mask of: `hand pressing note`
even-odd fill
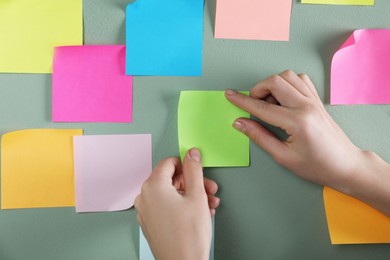
[[[208,259],[211,243],[212,234],[211,217],[215,214],[215,210],[219,204],[219,199],[215,195],[218,188],[217,184],[213,181],[203,177],[203,173],[200,152],[196,149],[191,149],[185,157],[182,165],[179,158],[167,158],[159,163],[143,186],[140,195],[136,198],[135,205],[138,214],[137,218],[148,241],[154,255],[158,259],[167,259],[171,260],[180,259],[192,259],[197,260]]]
[[[390,166],[378,156],[371,152],[363,151],[354,145],[326,111],[313,84],[307,75],[303,74],[298,75],[291,71],[285,71],[278,75],[272,76],[256,85],[250,92],[249,97],[232,90],[226,90],[226,98],[232,103],[265,122],[284,130],[290,136],[284,141],[280,140],[258,123],[250,119],[240,118],[235,121],[233,126],[244,133],[258,145],[270,154],[278,163],[292,171],[298,176],[313,182],[331,187],[344,193],[351,195],[372,205],[386,214],[390,215]]]

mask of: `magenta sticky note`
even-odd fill
[[[390,29],[361,29],[354,32],[340,48],[333,57],[331,72],[331,104],[335,105],[348,104],[390,104]]]
[[[144,182],[149,176],[152,170],[152,143],[150,134],[139,134],[135,135],[100,135],[80,136],[74,137],[74,170],[75,176],[76,212],[95,212],[124,210],[133,206],[136,196],[140,193],[141,187]]]
[[[125,67],[126,49],[124,45],[109,45],[107,46],[67,46],[55,48],[53,69],[52,118],[54,122],[131,122],[132,118],[132,76],[125,76]]]

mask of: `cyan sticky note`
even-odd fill
[[[162,0],[138,0],[128,5],[126,12],[126,75],[133,75],[158,76],[201,76],[202,72],[203,18],[204,20],[204,0],[198,0],[185,1],[181,0],[170,0],[169,2]]]

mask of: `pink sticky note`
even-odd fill
[[[85,136],[80,136],[74,137],[74,162],[75,182],[76,204],[76,212],[89,212],[112,211],[124,210],[133,206],[135,198],[140,192],[142,184],[148,177],[152,170],[152,147],[150,134],[143,135],[107,135]]]
[[[347,40],[336,53],[333,58],[331,72],[331,104],[335,105],[340,104],[390,104],[390,30],[385,29],[369,30],[356,30]]]
[[[59,47],[55,48],[53,70],[53,106],[52,117],[54,122],[131,122],[132,118],[132,76],[125,76],[125,46],[121,45],[111,45],[109,46],[75,46]]]
[[[215,38],[239,39],[254,40],[264,40],[289,41],[290,20],[292,4],[292,0],[217,0],[215,31]]]

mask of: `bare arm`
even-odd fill
[[[191,149],[187,154],[182,165],[180,158],[168,158],[160,162],[151,174],[149,178],[142,186],[141,194],[136,198],[135,205],[137,212],[137,218],[147,239],[149,244],[156,259],[161,260],[208,260],[211,243],[212,234],[211,223],[211,216],[215,215],[215,211],[219,204],[219,198],[215,196],[218,188],[217,184],[213,181],[203,177],[203,173],[200,152],[196,149]]]

